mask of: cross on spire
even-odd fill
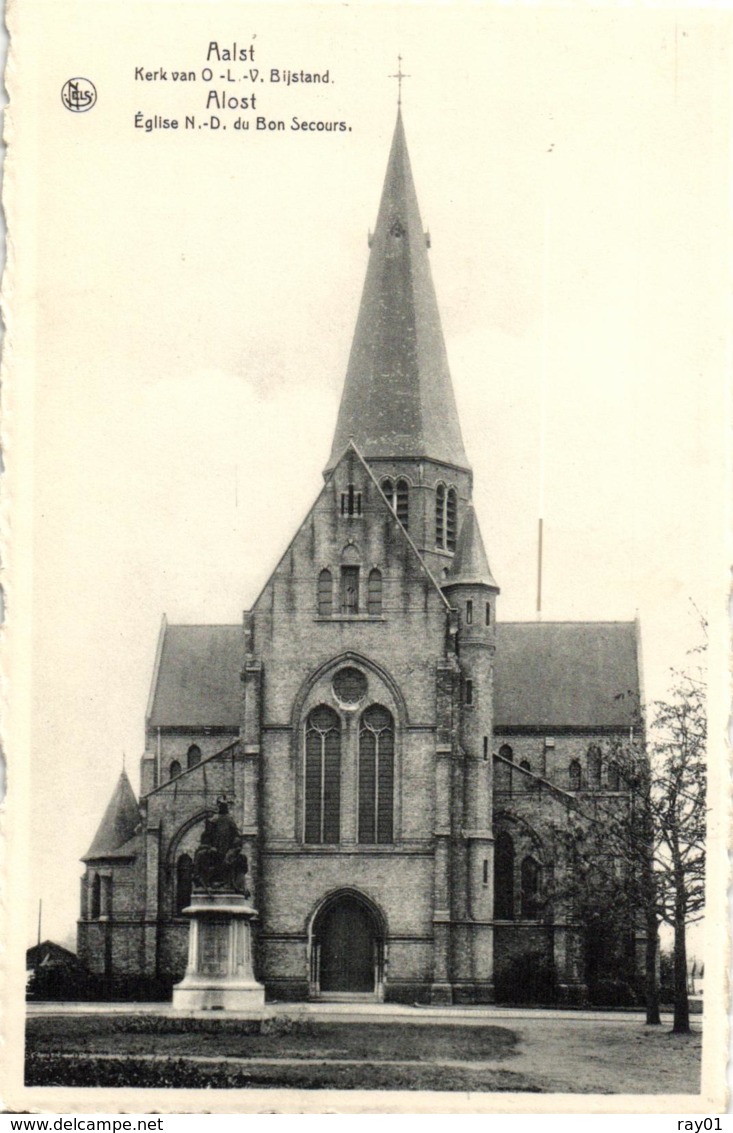
[[[396,78],[398,81],[398,107],[401,107],[401,94],[402,80],[407,77],[411,77],[410,75],[403,72],[401,68],[402,56],[398,54],[398,72],[387,77]]]

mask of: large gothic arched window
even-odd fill
[[[511,836],[505,831],[501,831],[497,837],[495,845],[494,874],[494,914],[496,919],[510,920],[514,918],[514,865],[515,857],[514,846]]]
[[[372,705],[362,714],[359,737],[359,843],[391,843],[393,839],[394,774],[394,728],[392,716],[387,709],[379,705]]]
[[[336,712],[323,705],[314,709],[308,716],[305,733],[304,839],[307,844],[338,844],[340,837],[341,725]]]

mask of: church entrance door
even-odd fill
[[[319,918],[317,926],[317,939],[320,958],[319,987],[320,993],[374,993],[378,947],[377,927],[370,911],[365,905],[350,895],[345,895],[329,905]]]

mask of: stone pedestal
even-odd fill
[[[252,967],[251,944],[251,922],[258,914],[243,896],[234,893],[200,894],[194,893],[191,904],[183,913],[191,918],[187,969],[183,980],[173,988],[173,1009],[178,1010],[204,1010],[255,1011],[263,1007],[265,998],[264,987],[255,980]]]

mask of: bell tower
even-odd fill
[[[324,474],[328,476],[352,440],[370,467],[434,576],[439,580],[451,564],[463,518],[471,496],[472,475],[462,438],[429,259],[430,238],[423,228],[407,148],[401,112],[399,108],[374,233],[369,237],[370,255],[330,457]]]

